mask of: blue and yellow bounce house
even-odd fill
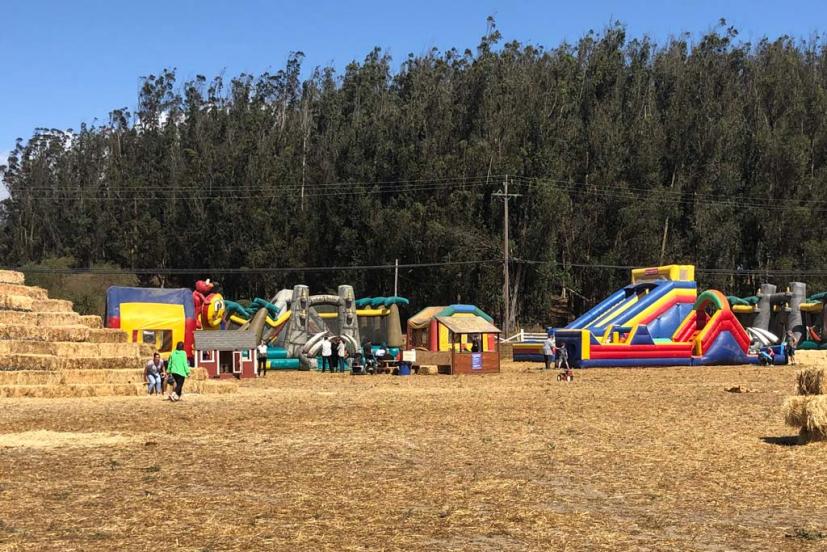
[[[192,290],[184,288],[171,289],[155,288],[115,287],[108,288],[106,298],[106,326],[110,328],[119,328],[126,332],[132,342],[152,345],[162,356],[167,358],[178,342],[184,342],[188,357],[193,357],[193,333],[196,327],[195,309]]]

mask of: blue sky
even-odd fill
[[[721,16],[739,29],[741,39],[754,41],[766,35],[772,38],[785,34],[806,38],[827,26],[827,3],[822,1],[714,0],[537,1],[515,0],[506,3],[483,0],[393,2],[387,1],[277,1],[238,0],[232,2],[208,0],[184,1],[0,0],[0,50],[3,62],[0,71],[0,165],[17,137],[28,138],[36,127],[77,128],[81,122],[105,120],[111,108],[135,106],[140,76],[159,71],[162,67],[176,67],[182,79],[203,75],[257,73],[281,67],[290,51],[301,50],[306,54],[305,67],[332,64],[337,68],[362,57],[375,45],[387,49],[399,64],[409,52],[422,53],[432,48],[474,48],[485,30],[485,18],[492,14],[505,38],[553,46],[565,39],[573,41],[590,29],[600,30],[615,18],[624,22],[632,36],[647,34],[659,39],[689,31],[695,37],[713,28]]]

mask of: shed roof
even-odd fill
[[[246,330],[200,330],[194,332],[195,342],[195,350],[242,350],[253,349],[258,345],[255,332]]]
[[[437,317],[437,320],[454,333],[462,334],[479,333],[502,333],[498,328],[486,320],[478,316],[472,317]]]

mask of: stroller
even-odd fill
[[[357,375],[374,374],[376,371],[377,361],[372,357],[365,359],[362,353],[356,352],[353,356],[353,360],[351,370],[352,375]]]

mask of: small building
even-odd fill
[[[463,349],[470,351],[472,343],[467,335],[462,336],[458,343],[451,342],[447,326],[438,324],[438,318],[457,318],[480,319],[493,325],[493,318],[474,305],[456,304],[448,306],[436,306],[423,308],[420,312],[408,319],[407,326],[407,349],[427,350],[432,352],[458,350]],[[490,334],[481,340],[481,350],[486,351],[495,350],[497,335]]]
[[[437,366],[441,373],[456,374],[473,374],[496,373],[500,372],[500,353],[498,349],[498,337],[500,330],[487,320],[479,316],[467,317],[437,316],[434,321],[438,326],[437,331],[447,331],[448,350],[430,351],[423,348],[412,351],[414,359],[412,363],[415,368],[428,365]],[[471,347],[465,347],[468,342]]]
[[[251,378],[256,377],[257,356],[257,341],[255,332],[234,330],[199,330],[194,332],[195,338],[195,366],[205,368],[210,378]]]

